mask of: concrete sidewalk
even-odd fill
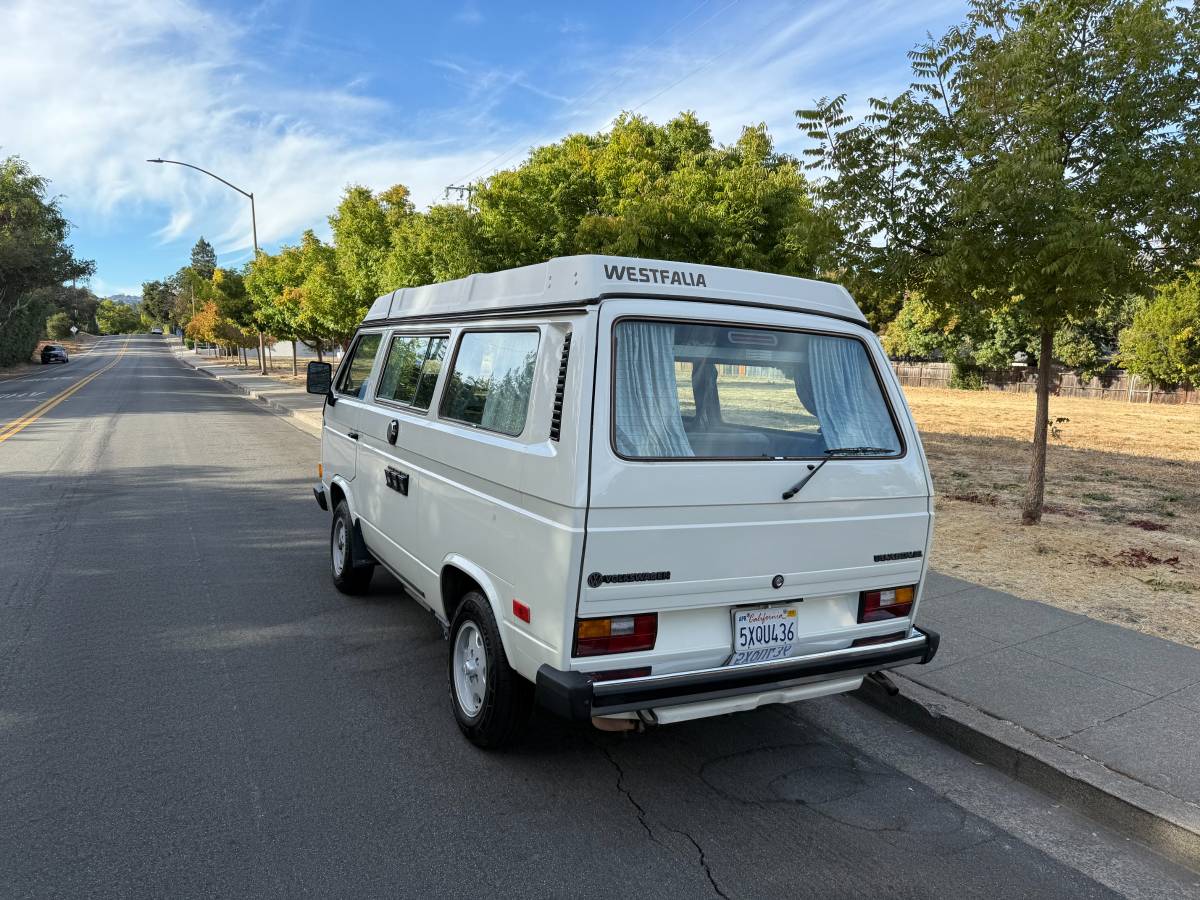
[[[1200,870],[1200,651],[947,576],[931,572],[918,614],[918,622],[941,633],[939,655],[928,665],[907,667],[891,674],[901,693],[891,697],[870,682],[858,692],[859,697],[1105,822],[1132,838],[1194,869]],[[290,382],[223,366],[176,346],[180,360],[289,418],[297,427],[319,437],[323,399]]]
[[[272,376],[263,376],[253,372],[222,364],[209,357],[202,356],[191,350],[185,349],[176,341],[172,348],[179,360],[198,371],[215,378],[233,390],[262,403],[274,412],[287,418],[292,424],[315,437],[320,438],[324,397],[307,394],[302,385]]]
[[[1070,802],[1180,862],[1200,871],[1200,651],[937,573],[929,575],[917,622],[941,633],[940,653],[929,665],[905,667],[893,675],[901,696],[890,698],[871,684],[860,693],[872,703],[1041,789]]]

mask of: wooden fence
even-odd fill
[[[1084,381],[1075,373],[1055,366],[1056,382],[1051,392],[1058,395],[1130,402],[1165,404],[1200,404],[1200,389],[1161,390],[1135,375],[1116,369],[1110,370],[1102,376]],[[892,361],[891,365],[902,384],[912,386],[949,387],[951,374],[951,364],[935,362],[912,363]],[[1015,367],[1007,370],[990,371],[984,372],[984,386],[986,390],[1032,393],[1036,391],[1036,370],[1028,367]]]

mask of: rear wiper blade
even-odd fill
[[[891,448],[860,446],[858,447],[851,447],[829,448],[824,451],[825,458],[815,465],[809,464],[809,471],[805,477],[782,494],[782,500],[789,500],[798,493],[819,470],[831,459],[837,456],[846,456],[871,453],[894,453]]]
[[[894,448],[890,448],[866,446],[859,446],[855,447],[830,448],[824,452],[828,456],[865,454],[869,453],[874,454],[891,454],[896,452]]]

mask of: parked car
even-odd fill
[[[535,701],[558,714],[614,731],[664,724],[854,690],[866,675],[934,657],[939,636],[915,625],[932,529],[931,479],[915,424],[878,340],[846,290],[831,283],[717,267],[586,255],[396,292],[376,299],[335,375],[329,363],[308,364],[308,390],[326,396],[316,501],[333,512],[330,536],[332,581],[345,593],[365,592],[377,565],[389,570],[447,630],[450,705],[464,735],[483,747],[499,747],[518,733]]]
[[[56,363],[67,363],[69,359],[67,351],[63,346],[55,344],[45,344],[41,350],[41,364]]]
[[[150,335],[163,335],[163,331],[162,327],[155,326],[150,329]]]

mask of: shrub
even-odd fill
[[[72,323],[70,318],[66,312],[59,311],[53,314],[46,321],[46,331],[48,336],[52,339],[61,340],[70,338],[72,334],[71,329]]]
[[[962,359],[955,358],[951,364],[951,376],[949,382],[951,388],[966,390],[980,391],[984,390],[984,374],[982,369]]]
[[[1127,370],[1159,385],[1174,386],[1181,384],[1200,385],[1200,272],[1193,271],[1183,278],[1158,288],[1153,299],[1135,313],[1132,324],[1120,333],[1119,361]]]

